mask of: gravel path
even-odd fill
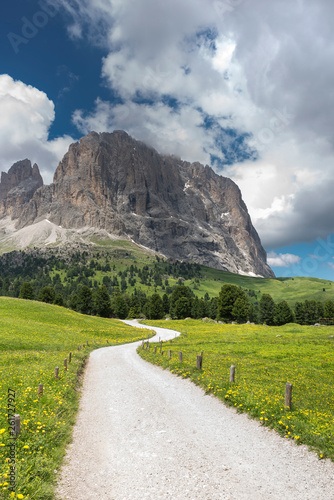
[[[91,353],[85,373],[80,408],[73,435],[73,442],[69,447],[58,485],[57,498],[64,500],[123,500],[162,499],[185,500],[269,500],[334,500],[334,463],[320,460],[303,446],[298,446],[228,407],[193,384],[143,360],[135,353],[139,343],[99,349]],[[154,328],[160,338],[166,340],[175,336],[173,331]]]

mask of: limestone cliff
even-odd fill
[[[35,191],[31,199],[22,205],[20,212],[11,212],[7,206],[7,215],[16,215],[18,228],[37,222],[45,218],[64,228],[96,227],[122,237],[127,237],[138,243],[172,258],[194,262],[233,272],[266,276],[275,276],[266,262],[266,255],[256,231],[253,226],[237,185],[230,179],[217,175],[210,167],[195,163],[188,163],[172,156],[162,156],[146,145],[133,139],[123,131],[99,134],[92,132],[71,146],[56,170],[53,183]]]
[[[28,203],[32,198],[36,190],[44,184],[38,168],[36,164],[32,167],[30,160],[26,159],[14,164],[7,173],[2,172],[0,186],[0,215],[10,215],[14,219],[20,216],[22,212],[22,207]]]

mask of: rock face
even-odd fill
[[[14,164],[7,173],[2,172],[0,186],[0,215],[10,215],[14,219],[18,218],[22,212],[22,207],[26,205],[32,198],[36,190],[44,184],[38,168],[36,164],[32,167],[30,160],[26,159]]]
[[[11,211],[8,205],[6,214],[18,219],[16,227],[21,228],[45,218],[64,228],[96,227],[122,237],[130,238],[135,242],[172,258],[198,263],[236,273],[253,274],[274,277],[273,272],[266,263],[266,254],[251,221],[239,189],[233,181],[218,175],[209,167],[196,163],[188,163],[172,156],[161,156],[153,149],[133,139],[122,131],[99,134],[92,132],[71,146],[55,172],[53,184],[35,190],[33,196],[24,203],[20,210]],[[8,183],[5,176],[4,193]]]

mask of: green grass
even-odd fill
[[[254,325],[223,325],[195,320],[183,321],[148,321],[144,323],[174,329],[182,332],[180,337],[162,345],[165,354],[161,355],[158,344],[153,344],[149,351],[139,347],[138,351],[143,358],[170,370],[183,377],[187,377],[240,412],[245,412],[265,425],[276,430],[285,438],[305,444],[318,453],[319,458],[329,458],[334,462],[334,388],[333,383],[334,361],[334,327],[312,327],[290,324],[279,327],[270,327]],[[285,384],[288,382],[293,384],[293,402],[291,411],[285,407]],[[236,365],[236,377],[234,385],[229,382],[230,365]],[[196,357],[204,350],[202,371],[196,368]],[[178,350],[183,352],[183,362],[179,363]],[[172,349],[172,357],[169,361],[168,350]],[[154,351],[154,345],[158,345],[156,355]]]
[[[313,300],[324,302],[328,300],[334,300],[334,282],[322,279],[302,277],[272,279],[268,278],[256,278],[234,274],[200,265],[200,278],[186,280],[184,284],[194,291],[195,296],[203,297],[207,292],[211,298],[218,296],[222,286],[227,283],[233,284],[255,292],[256,296],[250,300],[259,301],[263,293],[270,293],[276,303],[285,299],[291,307],[298,301]],[[110,272],[95,270],[95,275],[89,279],[101,285],[105,276],[112,278],[117,276],[120,282],[118,273],[124,271],[132,265],[141,270],[145,265],[151,270],[157,262],[156,254],[127,240],[114,240],[93,236],[89,241],[94,244],[81,249],[88,252],[87,262],[92,259],[104,266],[108,260],[112,269],[115,265],[115,269]],[[136,290],[140,290],[151,296],[155,291],[155,285],[152,279],[150,286],[142,284],[137,274],[135,276],[136,282],[134,286],[130,286],[128,278],[126,293],[130,295]],[[58,273],[62,283],[66,284],[65,278],[67,269],[54,269],[49,271],[51,277]],[[180,276],[169,276],[168,281],[170,287],[176,285]],[[161,286],[157,286],[156,291],[161,295],[165,293],[165,289]]]
[[[260,278],[244,276],[203,266],[201,266],[201,274],[200,283],[197,283],[193,280],[187,280],[183,283],[192,289],[197,296],[202,297],[207,293],[212,297],[217,296],[222,286],[226,283],[234,284],[243,288],[249,289],[257,293],[258,301],[261,297],[261,294],[266,293],[271,294],[275,302],[286,300],[292,307],[297,301],[312,300],[324,302],[327,300],[334,300],[334,283],[328,280],[304,277],[284,278],[278,278],[274,279],[266,278]],[[118,240],[114,241],[110,240],[106,242],[96,239],[94,242],[104,248],[110,250],[111,254],[116,250],[129,252],[127,258],[119,257],[114,252],[113,257],[113,262],[117,269],[109,275],[116,275],[119,271],[123,271],[135,261],[138,268],[146,265],[151,268],[156,261],[155,254],[144,249],[133,243],[128,241]],[[140,289],[144,292],[150,294],[154,293],[154,286],[148,286],[141,284],[138,279],[135,287],[128,286],[127,293],[131,294],[135,288]],[[177,285],[177,277],[169,277],[169,286]],[[97,272],[95,279],[101,283],[104,275],[104,274]],[[161,287],[157,287],[158,293],[165,293]]]
[[[119,321],[81,315],[66,309],[42,303],[8,298],[0,298],[0,499],[11,498],[9,488],[9,475],[10,469],[8,444],[10,440],[7,418],[8,389],[15,391],[15,413],[21,415],[21,434],[16,440],[16,466],[17,474],[15,494],[14,498],[18,498],[42,500],[52,499],[59,468],[63,458],[66,445],[70,442],[72,429],[78,407],[79,398],[80,376],[90,352],[96,348],[136,341],[146,337],[147,333],[128,326]],[[68,364],[68,371],[64,370],[64,359],[69,357],[69,352],[72,352],[72,362]],[[44,385],[44,394],[40,398],[37,394],[39,382]],[[89,345],[78,351],[77,346],[88,341]],[[55,366],[59,367],[59,379],[55,380]]]
[[[271,294],[275,302],[286,300],[290,305],[294,305],[297,301],[314,300],[324,302],[327,300],[334,300],[334,283],[323,279],[302,277],[288,278],[278,278],[274,279],[266,278],[257,278],[238,275],[223,271],[217,270],[202,266],[202,278],[201,278],[198,291],[194,290],[197,295],[202,296],[207,292],[211,296],[217,296],[222,286],[226,283],[233,284],[254,291],[257,295],[258,301],[261,297],[261,294],[266,293]],[[190,280],[184,283],[194,289]]]

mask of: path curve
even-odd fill
[[[85,372],[79,412],[73,435],[73,442],[68,448],[57,489],[57,498],[64,500],[140,500],[145,499],[160,500],[269,500],[334,500],[334,464],[327,460],[320,460],[304,446],[298,446],[248,418],[246,414],[239,414],[186,379],[182,379],[143,360],[136,353],[138,343],[98,349],[91,353]],[[151,341],[173,339],[178,332],[149,326],[158,333]],[[145,327],[134,321],[126,321],[133,326]]]

